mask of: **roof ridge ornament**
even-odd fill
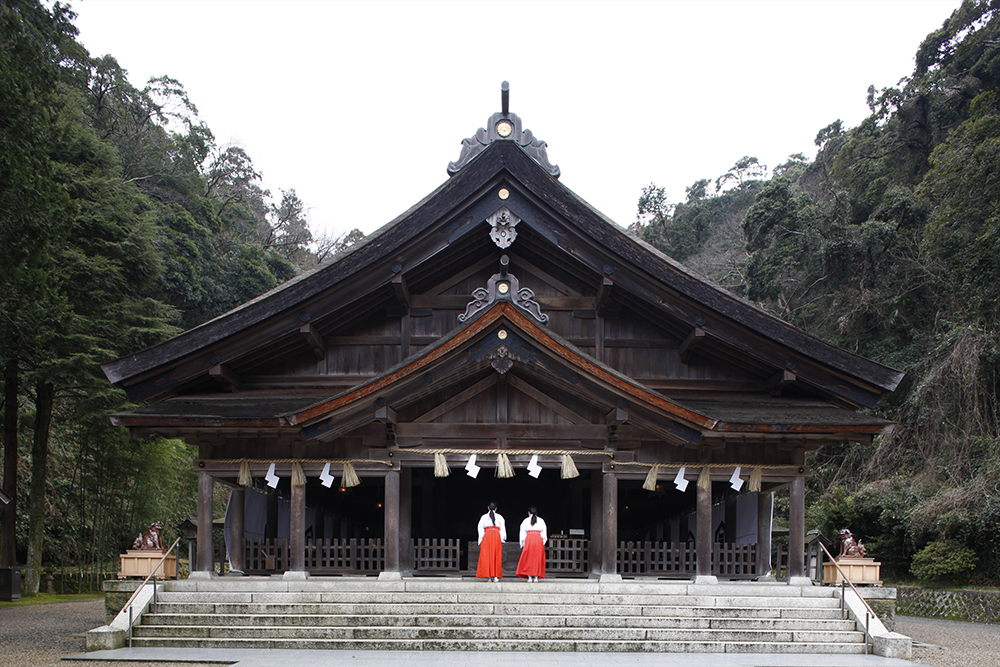
[[[479,287],[472,291],[473,299],[467,304],[465,312],[457,317],[460,322],[464,323],[481,311],[488,309],[496,301],[505,300],[510,302],[543,324],[548,322],[549,316],[541,312],[541,307],[534,299],[536,294],[528,287],[520,287],[518,279],[507,271],[509,257],[505,254],[500,257],[501,270],[489,279],[485,288]]]
[[[523,128],[521,119],[514,113],[509,112],[509,83],[505,81],[501,85],[502,112],[494,113],[486,123],[486,128],[479,128],[474,136],[462,140],[462,147],[459,159],[449,164],[447,169],[449,176],[455,175],[494,141],[513,141],[543,168],[548,173],[555,178],[559,178],[561,172],[558,166],[551,164],[547,158],[547,143],[535,138],[530,130]]]

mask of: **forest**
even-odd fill
[[[747,155],[720,177],[699,179],[686,189],[684,202],[671,204],[664,189],[651,184],[643,188],[633,231],[654,246],[721,285],[817,337],[907,373],[902,385],[878,405],[877,414],[898,423],[893,433],[870,444],[852,443],[820,450],[809,462],[813,469],[807,498],[808,526],[831,538],[845,525],[861,537],[890,579],[959,584],[997,585],[1000,580],[1000,176],[1000,1],[968,0],[920,43],[913,72],[893,87],[867,90],[870,114],[859,126],[846,129],[838,119],[817,131],[815,158],[797,154],[771,169]]]
[[[73,13],[65,4],[46,5],[33,0],[4,0],[0,5],[0,267],[0,363],[3,369],[4,492],[18,501],[4,507],[3,564],[22,564],[24,593],[37,592],[42,569],[71,568],[84,576],[104,571],[141,528],[158,517],[171,530],[196,508],[192,447],[178,440],[130,439],[126,431],[112,427],[107,415],[130,407],[123,393],[108,383],[99,365],[206,321],[270,289],[362,237],[357,230],[338,238],[314,238],[308,226],[307,208],[292,188],[274,194],[261,188],[261,173],[241,146],[219,144],[179,82],[166,76],[152,79],[140,90],[129,83],[124,68],[110,55],[93,56],[78,42]]]
[[[4,507],[0,564],[22,565],[25,595],[37,592],[43,572],[61,569],[96,578],[131,543],[140,527],[160,518],[168,535],[195,507],[194,450],[180,440],[135,439],[111,425],[107,415],[135,407],[105,379],[99,365],[200,324],[310,268],[361,238],[357,230],[338,238],[313,238],[305,205],[291,187],[275,194],[263,189],[261,173],[241,146],[219,144],[179,82],[164,75],[136,89],[112,55],[92,56],[79,41],[70,7],[31,0],[2,0],[0,8],[0,344],[4,491],[17,499]],[[846,525],[861,537],[889,580],[988,585],[1000,582],[1000,127],[1000,0],[968,0],[918,47],[913,72],[893,87],[868,90],[869,117],[853,129],[836,120],[816,132],[816,156],[794,155],[772,169],[745,155],[725,175],[695,180],[678,204],[653,183],[642,189],[632,233],[727,289],[818,337],[907,373],[902,386],[875,410],[898,424],[889,437],[825,448],[810,459],[808,526],[829,537]]]

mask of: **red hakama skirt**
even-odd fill
[[[480,578],[502,577],[502,543],[500,539],[500,531],[498,526],[487,526],[481,544],[476,576]]]
[[[526,533],[525,542],[516,571],[517,576],[524,578],[533,577],[545,578],[546,559],[545,548],[541,538],[540,530],[528,530]]]

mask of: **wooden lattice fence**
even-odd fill
[[[971,591],[958,591],[927,589],[916,587],[897,587],[896,614],[908,615],[986,623],[1000,623],[1000,593]]]

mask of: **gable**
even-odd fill
[[[664,399],[696,400],[762,405],[756,397],[845,407],[870,406],[898,383],[902,374],[819,341],[697,277],[617,227],[567,189],[513,143],[500,141],[490,144],[422,202],[336,260],[222,316],[160,345],[104,366],[106,374],[135,400],[162,401],[171,397],[215,394],[341,396],[432,350],[438,340],[459,336],[479,311],[492,305],[486,288],[508,279],[531,292],[520,315],[576,352],[578,365],[595,364]],[[537,423],[563,423],[556,414],[526,402],[519,407]],[[449,419],[487,409],[471,402],[454,407]],[[580,398],[564,395],[567,405]],[[506,246],[496,239],[508,233]]]

